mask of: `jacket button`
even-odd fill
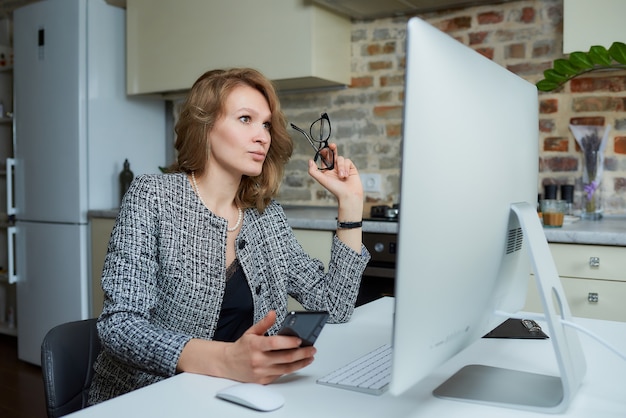
[[[243,249],[244,248],[246,244],[245,240],[240,240],[238,244],[238,248],[241,249]]]

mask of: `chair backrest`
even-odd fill
[[[88,394],[94,372],[93,365],[100,351],[101,347],[96,328],[96,318],[60,324],[51,329],[44,338],[41,348],[41,359],[44,388],[48,417],[59,417],[81,409],[87,406]]]

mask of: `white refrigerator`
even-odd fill
[[[8,162],[8,212],[17,219],[8,234],[10,280],[16,283],[17,303],[18,358],[34,364],[40,364],[40,345],[47,331],[60,323],[90,317],[90,248],[88,211],[119,207],[119,176],[124,160],[128,159],[135,174],[159,172],[159,166],[165,165],[166,129],[165,101],[127,97],[125,93],[125,10],[108,4],[103,0],[48,0],[31,4],[14,11],[14,158]]]

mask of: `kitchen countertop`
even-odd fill
[[[545,234],[549,242],[556,243],[584,244],[597,245],[626,246],[626,216],[605,216],[602,220],[598,221],[581,220],[567,224],[560,228],[544,228]],[[305,229],[334,231],[336,227],[336,219],[337,209],[333,207],[293,206],[283,206],[293,229]],[[363,232],[386,233],[397,233],[397,222],[381,221],[363,221]],[[89,211],[89,218],[115,218],[118,212],[117,208],[109,210],[95,210]]]
[[[297,229],[306,229],[335,231],[336,225],[337,207],[297,206],[283,206],[292,228]],[[363,232],[388,233],[397,233],[397,222],[383,221],[363,221]],[[115,219],[119,209],[109,209],[107,210],[93,210],[89,211],[89,218],[96,218]]]
[[[564,225],[560,228],[543,228],[548,241],[554,243],[594,244],[599,245],[626,246],[626,216],[606,216],[600,221],[582,220]]]

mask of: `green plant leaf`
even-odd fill
[[[612,61],[610,56],[606,48],[602,46],[596,46],[591,47],[588,54],[589,57],[593,63],[603,66],[609,66]]]
[[[616,61],[621,64],[626,64],[626,44],[619,42],[614,42],[608,50],[611,57]]]
[[[553,68],[543,71],[544,79],[536,83],[537,90],[546,92],[554,90],[558,88],[566,82],[587,72],[601,69],[626,70],[626,44],[621,42],[614,42],[608,50],[602,46],[592,46],[588,53],[577,51],[570,54],[568,59],[556,59],[553,63]]]
[[[571,64],[569,60],[561,59],[556,59],[553,64],[553,66],[554,70],[561,74],[566,75],[574,75],[578,73],[578,70]]]
[[[547,92],[550,91],[554,90],[559,87],[562,83],[554,82],[556,81],[551,81],[544,79],[536,83],[536,86],[538,90]]]
[[[582,70],[589,69],[593,67],[593,63],[585,52],[572,52],[570,55],[569,61],[577,68]]]
[[[568,80],[568,77],[558,72],[553,69],[549,69],[544,71],[544,78],[549,81],[557,82],[558,83],[562,83]]]

